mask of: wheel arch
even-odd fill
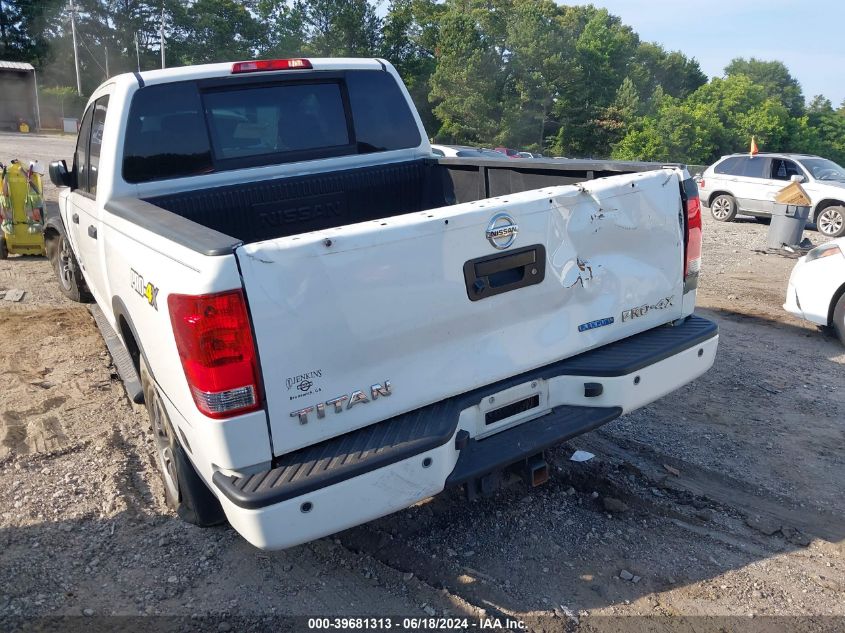
[[[131,357],[136,370],[140,377],[140,361],[143,356],[152,379],[156,380],[149,363],[149,359],[142,345],[133,321],[125,304],[119,296],[114,296],[112,300],[112,308],[119,335]]]
[[[44,232],[45,248],[47,259],[52,262],[55,251],[55,242],[60,236],[66,233],[66,230],[61,215],[57,212],[51,210],[49,206],[46,214]]]
[[[711,207],[713,200],[717,197],[721,195],[728,195],[736,200],[735,196],[730,192],[726,190],[717,190],[710,194],[707,201],[707,208]]]
[[[816,204],[811,213],[810,221],[815,222],[818,214],[826,208],[832,206],[845,206],[845,202],[838,200],[834,198],[825,198]]]
[[[56,227],[47,225],[44,229],[44,233],[45,251],[48,261],[53,262],[56,250],[56,242],[61,234],[61,233]]]
[[[828,311],[827,320],[827,325],[832,327],[833,323],[833,317],[835,308],[839,300],[845,293],[845,283],[843,283],[834,293],[831,300]]]

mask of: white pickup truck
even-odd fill
[[[403,82],[389,63],[376,59],[291,59],[189,67],[115,76],[96,90],[85,110],[72,167],[57,161],[49,170],[60,191],[59,216],[49,216],[45,233],[61,289],[72,300],[96,300],[94,311],[131,398],[149,410],[168,501],[185,520],[205,526],[226,521],[259,548],[286,548],[397,511],[458,484],[471,496],[493,493],[504,470],[517,467],[535,485],[549,476],[542,451],[668,394],[704,373],[713,363],[718,336],[716,325],[693,314],[701,251],[701,216],[696,186],[683,166],[568,160],[505,161],[435,157]]]

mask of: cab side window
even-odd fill
[[[75,188],[86,192],[88,188],[89,160],[89,145],[94,107],[93,104],[86,112],[83,117],[78,136],[76,149],[74,155],[72,172],[75,176]]]
[[[103,138],[103,134],[109,97],[105,96],[97,100],[93,108],[93,114],[91,126],[91,133],[88,163],[89,167],[88,172],[88,176],[87,191],[96,196],[99,163]]]
[[[773,159],[771,165],[771,170],[770,179],[789,181],[793,175],[803,176],[803,174],[796,164],[792,161],[783,159]]]

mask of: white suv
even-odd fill
[[[815,222],[818,231],[829,237],[839,237],[845,234],[845,169],[830,160],[813,155],[765,153],[756,155],[740,154],[725,156],[705,170],[698,181],[702,204],[710,209],[712,216],[718,221],[732,221],[738,212],[764,219],[771,216],[775,195],[792,180],[798,180],[811,199],[812,205],[809,221]]]

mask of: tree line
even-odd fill
[[[723,154],[746,150],[753,134],[762,150],[811,152],[845,163],[845,107],[834,108],[830,100],[818,95],[806,103],[799,83],[779,60],[735,59],[719,77],[708,80],[695,59],[642,39],[619,18],[593,6],[561,6],[550,0],[389,0],[385,3],[359,0],[74,0],[84,94],[88,94],[110,74],[161,67],[160,35],[163,22],[167,66],[247,59],[299,56],[381,56],[394,64],[406,83],[431,137],[438,142],[491,146],[502,145],[554,155],[708,164]],[[53,86],[46,95],[67,109],[81,108],[70,87],[75,86],[69,6],[66,0],[0,0],[0,59],[32,61],[40,71],[42,85]]]

